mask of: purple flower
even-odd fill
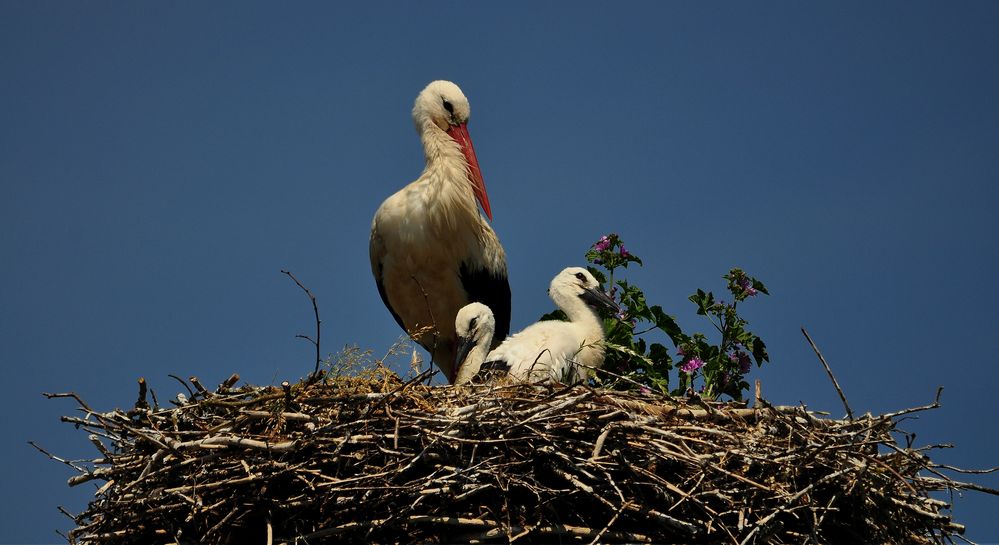
[[[743,276],[738,280],[738,284],[743,290],[746,295],[751,296],[755,296],[758,292],[752,285],[751,281],[747,278]]]
[[[684,348],[685,347],[681,346],[677,348],[677,355],[682,357],[686,355],[685,352]]]
[[[681,370],[687,373],[691,373],[696,370],[702,367],[704,364],[703,360],[696,357],[692,357],[687,359],[684,363],[679,366]]]
[[[748,373],[751,369],[751,361],[748,355],[741,351],[737,351],[734,353],[729,355],[730,360],[734,363],[739,363],[740,373],[743,374]]]
[[[598,251],[604,251],[608,250],[611,246],[611,240],[606,234],[599,239],[597,243],[594,244],[593,248]]]
[[[651,390],[647,387],[644,386],[640,387],[640,393],[643,394],[650,394],[651,392]]]
[[[629,253],[622,244],[620,248],[620,253],[621,257],[626,258],[630,255]]]

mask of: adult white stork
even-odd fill
[[[538,322],[511,336],[487,354],[485,347],[491,343],[492,311],[482,304],[474,303],[462,308],[456,317],[455,329],[459,338],[456,384],[468,382],[482,370],[505,371],[510,377],[525,381],[557,380],[569,384],[585,381],[588,368],[600,368],[604,359],[604,334],[602,322],[595,310],[602,307],[618,310],[616,303],[600,289],[599,283],[585,268],[569,267],[560,272],[551,282],[549,294],[558,307],[566,313],[569,321],[548,320]]]
[[[426,166],[419,178],[385,200],[374,215],[369,250],[372,269],[381,298],[401,327],[427,350],[449,381],[453,382],[456,341],[453,326],[458,309],[471,302],[483,302],[495,312],[495,343],[501,342],[509,330],[510,310],[510,293],[504,250],[493,230],[479,212],[477,200],[488,219],[492,219],[487,193],[467,128],[470,112],[469,102],[456,84],[446,81],[433,81],[417,96],[412,114],[425,151]]]

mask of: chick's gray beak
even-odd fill
[[[459,336],[457,340],[457,347],[454,365],[454,372],[456,377],[458,373],[464,362],[464,361],[471,349],[475,346],[475,340],[471,337],[463,337]]]
[[[621,311],[618,305],[613,299],[598,288],[587,288],[580,296],[583,301],[590,306],[596,309],[605,309],[615,313]]]

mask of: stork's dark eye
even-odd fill
[[[580,272],[575,274],[575,277],[579,280],[583,282],[586,282],[587,279],[583,273]]]
[[[471,331],[475,329],[477,322],[477,317],[474,317],[470,320],[469,325],[469,330]]]
[[[443,102],[443,106],[449,113],[453,114],[454,112],[454,108],[452,104],[446,99],[441,98]]]

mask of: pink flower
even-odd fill
[[[606,251],[611,247],[611,243],[610,239],[607,235],[603,235],[598,241],[598,242],[594,244],[593,248],[598,251]]]
[[[683,363],[679,366],[681,370],[687,373],[691,373],[699,368],[703,367],[704,363],[700,358],[692,357],[688,359]]]

